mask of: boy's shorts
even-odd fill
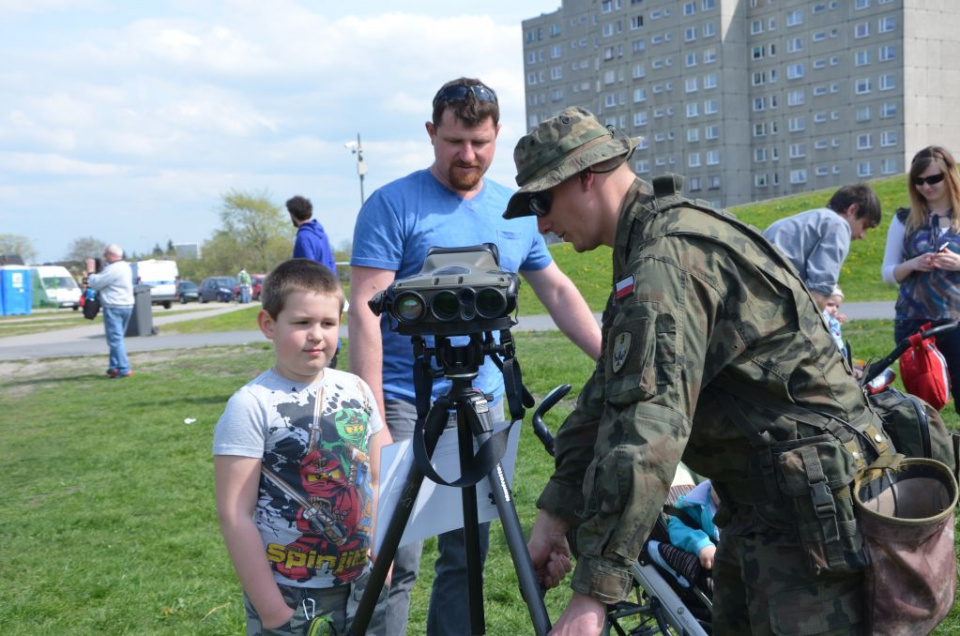
[[[287,623],[271,630],[265,630],[248,596],[244,592],[244,604],[246,612],[246,636],[333,636],[345,634],[355,614],[371,571],[368,567],[363,574],[349,584],[330,588],[304,588],[279,585],[280,591],[287,605],[295,609],[295,614]],[[385,633],[385,622],[386,600],[388,588],[384,585],[366,633],[380,635]]]

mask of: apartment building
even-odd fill
[[[940,143],[960,155],[960,67],[960,3],[956,0],[563,0],[559,10],[523,21],[527,123],[530,128],[568,106],[581,106],[597,114],[601,121],[644,139],[633,158],[635,171],[646,179],[668,171],[686,175],[686,193],[725,206],[907,172],[913,153],[927,145]]]

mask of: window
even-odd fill
[[[796,106],[803,105],[805,101],[805,94],[803,89],[796,89],[788,92],[788,106]]]
[[[562,46],[556,45],[551,48],[551,58],[556,59],[562,57]]]
[[[751,82],[753,86],[761,85],[765,83],[766,77],[765,72],[757,71],[753,73]]]
[[[687,131],[687,143],[699,142],[699,128],[689,128]]]
[[[562,78],[562,67],[555,67],[551,69],[551,80],[557,80]]]
[[[826,68],[826,60],[824,59],[818,59],[813,62],[813,68],[816,69],[822,69]]]
[[[815,172],[816,176],[827,176],[829,173],[829,168],[826,166],[820,166],[816,167]]]
[[[765,136],[765,123],[758,123],[754,124],[753,135],[755,137],[760,137]]]
[[[613,35],[613,23],[608,23],[603,26],[602,33],[603,37],[609,37]]]
[[[645,65],[641,64],[638,64],[634,66],[632,74],[633,79],[639,79],[645,77],[646,73],[645,72]]]
[[[828,144],[827,140],[818,140],[814,142],[814,146],[815,150],[822,150],[827,149],[828,145]]]
[[[753,99],[753,110],[755,112],[764,110],[765,106],[765,102],[762,97],[758,97]]]
[[[878,57],[880,62],[885,62],[892,61],[896,60],[896,45],[885,45],[878,48]]]
[[[530,85],[536,85],[537,83],[537,74],[535,73],[529,73],[527,79],[527,84]]]
[[[684,39],[688,42],[696,40],[696,27],[689,27],[685,29],[685,34]]]
[[[896,88],[896,77],[892,74],[884,74],[879,79],[879,89],[882,91],[891,90]]]
[[[646,111],[639,111],[634,113],[633,120],[633,125],[638,127],[646,125],[648,121],[648,116]]]
[[[813,96],[822,96],[827,94],[827,87],[824,85],[820,85],[813,88]]]
[[[763,20],[754,20],[751,24],[751,35],[755,35],[759,34],[763,32]]]
[[[616,106],[616,93],[610,93],[605,95],[604,102],[604,107],[610,108]]]
[[[859,177],[868,177],[872,175],[872,164],[870,161],[858,162],[857,173]]]
[[[641,52],[645,50],[645,39],[639,39],[632,42],[632,48],[633,52]]]
[[[754,152],[754,162],[758,163],[766,161],[767,157],[767,152],[766,148],[757,148]]]
[[[814,114],[814,123],[824,123],[828,120],[825,112],[821,111]]]
[[[812,42],[820,42],[825,40],[827,36],[824,31],[815,32],[812,36]]]
[[[788,79],[793,80],[802,78],[804,75],[804,63],[796,63],[788,66],[787,71],[787,75]]]
[[[871,120],[871,110],[870,106],[862,106],[857,109],[856,114],[856,122],[866,122]]]
[[[648,159],[643,159],[635,162],[636,170],[638,174],[642,174],[649,173],[650,169],[650,163]]]
[[[756,187],[767,187],[767,177],[766,173],[761,173],[754,176],[754,182]]]
[[[704,114],[716,114],[719,109],[719,101],[716,99],[709,99],[704,102]]]
[[[859,39],[862,38],[869,37],[870,34],[869,23],[865,22],[855,24],[855,38]]]
[[[695,167],[699,167],[701,164],[700,153],[695,152],[689,154],[688,159],[688,167],[694,168]]]
[[[695,6],[695,2],[686,2],[683,6],[683,16],[693,15],[696,11]]]
[[[701,7],[702,11],[708,11],[716,8],[716,0],[702,0]]]
[[[866,94],[871,92],[871,84],[869,78],[859,78],[855,80],[855,94]]]
[[[878,33],[886,33],[894,31],[896,28],[896,21],[895,17],[891,16],[887,16],[879,19],[878,22]]]
[[[695,76],[686,78],[685,83],[685,92],[688,93],[696,92],[698,89],[698,78]]]
[[[633,92],[633,99],[634,103],[639,103],[643,102],[647,99],[646,94],[646,88],[636,88]]]
[[[764,56],[765,50],[763,46],[754,46],[751,51],[751,55],[753,59],[762,59]]]
[[[551,91],[551,100],[554,102],[558,102],[563,100],[564,96],[564,91],[562,88],[558,88]]]
[[[870,50],[862,50],[855,53],[855,64],[857,67],[869,65],[870,63]]]
[[[719,126],[715,124],[706,126],[705,131],[705,139],[710,140],[715,140],[719,138]]]
[[[895,174],[898,172],[896,159],[882,159],[881,162],[881,174],[888,175]]]
[[[869,8],[870,4],[870,0],[855,0],[855,9],[858,10]]]
[[[603,0],[601,4],[602,9],[602,13],[610,13],[613,9],[612,0]]]
[[[897,104],[893,102],[881,104],[881,111],[880,118],[887,118],[896,117],[897,113]]]
[[[634,16],[630,18],[630,30],[637,30],[643,26],[643,16]]]
[[[806,169],[796,169],[790,171],[790,183],[795,185],[798,184],[803,184],[807,182],[807,173]]]
[[[857,135],[857,150],[867,150],[872,148],[872,137],[871,133],[865,133]]]
[[[718,83],[717,74],[711,73],[703,76],[703,81],[702,83],[705,90],[709,89],[713,89],[717,87]]]
[[[706,64],[714,62],[717,60],[717,53],[715,48],[708,48],[703,51],[703,63]]]
[[[708,178],[708,187],[712,190],[716,190],[721,188],[721,177],[718,175],[713,175]],[[721,207],[718,205],[714,205],[714,207]]]
[[[715,149],[716,150],[711,150],[706,153],[706,161],[707,165],[718,165],[720,162],[720,151]]]
[[[767,100],[768,108],[772,109],[776,109],[778,106],[778,94],[769,94]]]
[[[788,130],[791,132],[799,132],[805,130],[806,127],[805,122],[805,117],[799,116],[801,117],[793,117],[789,118],[788,123]]]
[[[898,136],[896,131],[885,131],[881,133],[880,140],[880,145],[883,147],[888,147],[897,145],[898,141]]]
[[[803,39],[799,37],[788,39],[787,45],[787,49],[788,53],[793,53],[798,52],[803,50]]]
[[[806,156],[805,144],[801,143],[795,143],[789,145],[789,154],[790,158],[801,158]]]
[[[710,37],[716,35],[716,24],[712,22],[706,22],[702,27],[702,34],[704,38]]]
[[[685,53],[685,67],[688,68],[693,67],[697,65],[697,58],[696,53]]]
[[[695,117],[699,115],[699,104],[696,102],[691,102],[686,104],[686,117],[690,118]]]
[[[789,12],[786,17],[786,25],[789,29],[789,27],[798,26],[802,24],[804,19],[803,10],[798,10],[800,9]]]
[[[701,186],[702,181],[700,177],[693,177],[689,179],[689,187],[690,191],[698,191],[702,190],[702,184]]]

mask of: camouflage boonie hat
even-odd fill
[[[529,198],[531,194],[549,189],[591,166],[632,152],[642,137],[630,138],[618,130],[612,130],[601,124],[593,114],[579,107],[568,107],[556,116],[541,123],[530,133],[520,139],[514,151],[514,159],[518,172],[516,180],[520,189],[511,197],[503,217],[509,219],[533,214],[529,209]]]

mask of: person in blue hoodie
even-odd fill
[[[293,224],[297,228],[297,232],[292,255],[293,258],[307,258],[319,262],[336,274],[337,272],[334,255],[324,228],[313,216],[313,210],[311,201],[302,196],[297,195],[287,201],[286,206]]]
[[[705,480],[688,493],[679,497],[675,506],[676,510],[667,515],[667,528],[669,535],[669,547],[651,540],[648,552],[653,561],[674,575],[683,587],[703,580],[712,588],[711,576],[720,530],[713,522],[719,503],[719,498],[712,486],[710,480]],[[671,546],[695,556],[698,560],[702,572],[696,568],[695,564],[679,556],[670,557]]]

